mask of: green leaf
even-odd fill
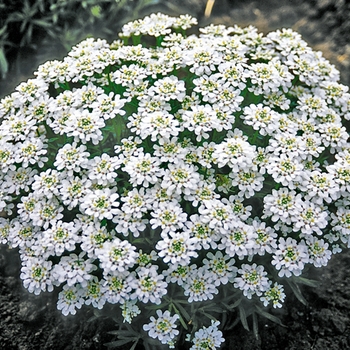
[[[108,334],[120,336],[129,337],[132,335],[134,335],[132,331],[131,333],[129,330],[112,330],[114,331],[109,331]]]
[[[134,350],[136,347],[138,343],[138,340],[137,342],[135,341],[131,348],[130,349],[130,350]]]
[[[259,315],[260,315],[281,326],[284,327],[286,327],[282,322],[280,318],[269,313],[265,311],[258,306],[256,304],[256,309]]]
[[[116,347],[124,345],[131,342],[135,341],[137,342],[139,338],[137,338],[135,339],[134,337],[132,338],[121,339],[119,340],[103,344],[106,346],[109,347]]]
[[[287,280],[288,284],[292,290],[294,294],[299,301],[306,306],[309,304],[302,294],[299,287],[295,282]]]
[[[184,307],[179,303],[176,301],[173,302],[177,305],[176,306],[187,321],[188,321],[192,318],[191,317]]]
[[[247,316],[244,308],[242,305],[239,305],[238,310],[239,308],[239,313],[241,322],[244,328],[248,331],[250,331],[247,320]]]
[[[296,277],[292,279],[296,282],[294,283],[299,283],[305,285],[315,288],[317,288],[319,285],[319,281],[315,280],[313,280],[303,277]]]
[[[253,333],[256,339],[258,340],[259,334],[258,327],[259,329],[258,325],[258,321],[255,311],[252,315],[253,319]]]
[[[5,56],[4,49],[2,48],[0,48],[0,73],[2,78],[5,79],[6,75],[8,71],[8,64],[7,60]]]
[[[38,26],[42,27],[47,28],[52,26],[52,23],[46,22],[48,21],[38,19],[34,19],[33,21],[32,19],[32,23]]]
[[[188,327],[180,312],[176,307],[174,303],[173,306],[175,310],[176,313],[180,316],[179,321],[180,319],[180,322],[184,328],[184,329],[188,330]]]
[[[202,314],[209,318],[211,320],[216,321],[217,319],[212,315],[204,311],[202,311]]]
[[[242,298],[240,298],[233,303],[234,304],[229,304],[228,307],[231,311],[232,310],[234,309],[241,304],[242,300]]]

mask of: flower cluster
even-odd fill
[[[0,241],[18,249],[22,263],[21,277],[26,288],[35,294],[60,288],[58,307],[66,315],[87,304],[102,309],[106,303],[119,304],[126,323],[145,314],[152,321],[143,327],[151,337],[171,346],[179,333],[175,322],[189,320],[185,304],[206,303],[228,290],[239,293],[253,302],[280,308],[285,298],[282,279],[301,275],[306,265],[325,266],[332,255],[350,244],[350,145],[344,120],[350,120],[350,95],[348,88],[339,83],[339,72],[318,52],[313,52],[298,34],[286,28],[263,36],[253,27],[242,28],[211,25],[201,29],[199,35],[186,36],[185,31],[197,21],[186,14],[176,19],[159,13],[124,25],[119,39],[109,44],[104,40],[87,39],[74,47],[62,61],[49,61],[39,67],[35,78],[19,85],[13,93],[0,101],[1,132],[0,139]],[[223,341],[215,323],[207,328],[193,329],[194,349],[215,349]],[[148,303],[160,305],[156,318],[143,307]]]

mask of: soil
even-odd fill
[[[227,350],[258,350],[262,349],[277,350],[285,349],[290,350],[303,349],[326,350],[350,349],[350,275],[347,270],[350,265],[350,251],[348,250],[333,257],[326,268],[310,270],[310,276],[320,282],[318,288],[303,287],[302,292],[308,304],[304,306],[293,294],[289,294],[283,310],[275,313],[281,318],[284,327],[265,319],[259,319],[259,337],[247,331],[239,324],[224,335],[226,340],[222,349]],[[111,317],[94,318],[93,309],[89,307],[82,308],[76,316],[63,317],[56,309],[57,296],[53,293],[45,293],[39,296],[32,295],[23,288],[20,278],[20,264],[17,252],[0,245],[0,349],[12,350],[51,350],[106,349],[104,344],[116,338],[108,332],[116,328],[115,323]],[[270,0],[260,1],[238,0],[216,0],[210,18],[203,17],[206,0],[172,0],[171,10],[163,4],[154,7],[154,11],[163,10],[167,12],[190,13],[198,18],[201,26],[214,22],[229,25],[237,24],[241,26],[252,24],[264,33],[283,27],[290,27],[298,31],[315,50],[319,50],[341,71],[341,82],[350,85],[350,0]],[[26,79],[39,63],[33,60],[32,65],[27,66],[19,75],[9,80],[6,85],[6,93],[10,93],[19,81]],[[0,96],[5,93],[0,87]]]

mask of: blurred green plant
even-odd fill
[[[21,50],[31,50],[40,57],[52,51],[53,45],[55,54],[65,53],[75,44],[88,36],[97,35],[107,38],[112,37],[121,25],[134,18],[138,17],[141,11],[152,5],[158,4],[161,0],[42,0],[3,0],[0,4],[0,79],[5,79],[11,69],[17,71],[14,66],[21,64],[19,57]],[[42,49],[46,45],[47,49]]]

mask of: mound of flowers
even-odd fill
[[[65,315],[73,314],[85,304],[100,309],[117,305],[123,321],[141,332],[148,332],[150,339],[144,338],[145,347],[161,345],[173,347],[186,341],[192,342],[191,349],[216,349],[223,342],[222,331],[233,322],[228,313],[236,314],[246,324],[245,315],[267,314],[270,306],[281,307],[285,297],[285,282],[296,290],[298,278],[308,266],[325,267],[333,254],[350,245],[350,157],[348,135],[345,125],[350,118],[350,95],[347,87],[339,83],[339,72],[318,52],[314,52],[298,34],[289,29],[278,30],[263,37],[254,27],[212,25],[199,29],[199,34],[186,35],[186,31],[198,21],[187,15],[172,17],[158,13],[124,25],[118,39],[110,44],[100,39],[87,39],[74,47],[62,61],[49,61],[39,67],[33,79],[19,85],[13,93],[0,101],[0,210],[0,242],[18,249],[22,263],[21,278],[25,287],[34,294],[59,289],[57,308]],[[127,337],[122,323],[120,345],[136,339]]]

